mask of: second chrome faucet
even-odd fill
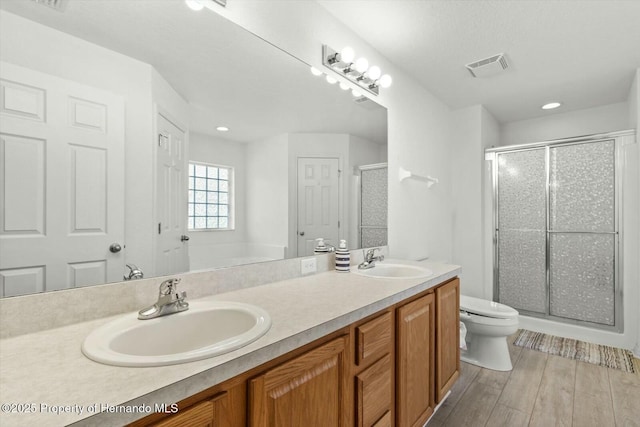
[[[380,250],[380,248],[373,248],[368,250],[364,256],[364,261],[360,264],[358,266],[359,269],[369,269],[375,267],[375,262],[384,260],[384,255],[375,256],[375,252]]]

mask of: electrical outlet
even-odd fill
[[[314,273],[317,271],[316,259],[314,258],[309,258],[305,259],[301,259],[301,273],[302,275],[306,275]]]

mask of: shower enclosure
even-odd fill
[[[386,162],[377,164],[358,166],[360,203],[359,211],[358,232],[358,242],[360,248],[383,246],[387,245],[387,189],[388,185],[387,178],[388,175]]]
[[[618,331],[622,330],[621,253],[620,247],[621,141],[627,133],[610,134],[515,146],[508,146],[486,150],[487,159],[493,160],[494,285],[494,299],[517,309],[523,314]]]

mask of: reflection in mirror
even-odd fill
[[[306,64],[207,9],[195,13],[178,1],[142,1],[128,2],[68,0],[63,11],[23,0],[3,0],[0,4],[0,51],[2,87],[0,116],[2,179],[1,185],[0,278],[2,297],[119,281],[134,269],[148,277],[312,254],[315,237],[322,237],[334,245],[346,238],[351,249],[358,247],[362,237],[361,167],[386,162],[387,111],[369,99],[354,99],[350,92],[311,74]],[[386,204],[386,183],[374,187],[375,201]]]

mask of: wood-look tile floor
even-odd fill
[[[477,427],[562,426],[587,427],[640,427],[640,375],[602,367],[511,345],[510,350],[514,369],[509,372],[497,372],[461,362],[461,377],[454,386],[449,397],[428,423],[427,427]]]

